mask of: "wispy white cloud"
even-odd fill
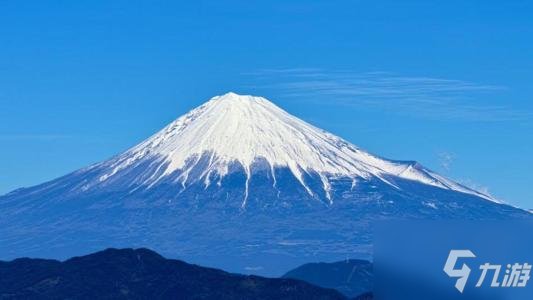
[[[438,154],[439,164],[444,170],[450,170],[451,166],[453,163],[455,159],[455,155],[451,154],[453,153],[445,152],[446,151],[442,152],[441,152]]]
[[[244,269],[247,271],[251,272],[255,271],[259,271],[265,269],[261,266],[246,266]]]
[[[486,100],[487,96],[494,93],[500,93],[507,89],[503,86],[479,84],[460,80],[410,76],[404,76],[388,72],[374,72],[358,73],[347,71],[328,71],[316,68],[292,68],[288,69],[265,69],[247,73],[257,79],[254,88],[271,89],[288,98],[312,101],[323,101],[332,104],[348,106],[359,106],[374,107],[382,110],[428,118],[479,121],[503,121],[524,119],[531,117],[531,113],[518,110],[501,103]]]

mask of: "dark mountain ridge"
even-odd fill
[[[351,259],[342,261],[330,263],[311,263],[305,264],[286,273],[282,278],[289,278],[302,280],[322,287],[335,289],[349,297],[355,297],[373,290],[373,263],[365,260],[360,260]]]
[[[93,254],[69,259],[63,262],[51,260],[22,258],[7,262],[0,261],[0,299],[185,299],[260,299],[271,300],[291,299],[342,300],[347,299],[335,290],[322,288],[299,280],[266,278],[252,275],[248,276],[228,273],[220,270],[202,267],[177,260],[167,259],[150,250],[144,249],[108,249]]]

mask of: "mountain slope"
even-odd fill
[[[242,206],[245,207],[252,172],[261,164],[270,170],[274,188],[276,184],[275,168],[287,168],[311,196],[317,193],[305,181],[304,174],[314,173],[319,176],[325,196],[331,201],[329,176],[352,178],[356,185],[356,178],[379,178],[390,185],[395,186],[385,179],[389,176],[396,176],[443,188],[471,194],[489,199],[489,196],[457,184],[434,173],[413,162],[401,162],[382,159],[362,151],[355,146],[335,136],[310,125],[284,111],[264,98],[229,93],[214,98],[173,122],[152,137],[115,158],[88,168],[99,170],[100,175],[79,188],[84,191],[100,188],[137,165],[149,161],[149,169],[140,176],[132,177],[135,188],[148,189],[169,177],[173,177],[173,182],[181,184],[184,190],[189,185],[201,181],[207,189],[213,182],[219,184],[230,171],[232,164],[236,164],[243,169],[246,176],[245,191]],[[193,172],[198,164],[202,164],[201,172]]]
[[[351,257],[370,258],[372,254],[372,221],[384,219],[502,219],[533,218],[530,213],[495,201],[482,193],[466,188],[427,169],[415,162],[387,160],[365,152],[345,140],[312,126],[282,110],[264,98],[229,94],[213,98],[200,107],[181,117],[142,143],[110,159],[37,186],[17,190],[0,197],[0,259],[28,256],[64,258],[105,248],[150,247],[167,256],[237,272],[249,272],[278,276],[288,269],[311,261],[331,261]]]
[[[331,288],[339,291],[348,297],[356,297],[373,290],[373,263],[363,260],[346,260],[332,263],[309,263],[289,271],[282,277],[302,280],[312,284],[326,288]]]
[[[317,287],[301,281],[286,279],[271,279],[254,276],[247,276],[227,273],[223,271],[189,264],[181,261],[165,259],[156,253],[146,249],[110,249],[81,257],[76,257],[63,262],[52,260],[30,259],[19,259],[9,262],[0,262],[0,299],[184,299],[301,299],[342,300],[346,298],[336,291]]]

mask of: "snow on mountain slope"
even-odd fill
[[[352,257],[371,259],[373,251],[373,222],[377,220],[489,220],[532,219],[532,214],[518,208],[494,202],[487,196],[467,188],[430,171],[413,161],[392,161],[369,154],[342,139],[310,125],[290,115],[264,98],[229,94],[214,98],[173,122],[150,138],[116,157],[35,186],[16,190],[0,197],[0,259],[35,256],[61,259],[107,248],[148,247],[171,257],[177,257],[199,264],[221,268],[234,272],[250,272],[273,276],[279,275],[290,267],[313,261],[332,261]]]
[[[325,192],[329,201],[333,201],[330,195],[330,177],[350,177],[355,185],[357,177],[367,178],[376,177],[390,185],[395,185],[387,180],[387,176],[395,176],[442,188],[475,195],[490,200],[494,200],[489,196],[465,187],[432,172],[413,162],[391,161],[374,156],[361,150],[353,144],[309,124],[289,114],[265,98],[231,93],[212,98],[204,104],[176,120],[159,132],[145,141],[113,159],[96,166],[107,170],[98,180],[104,182],[114,176],[120,176],[121,171],[144,160],[153,160],[156,164],[152,176],[145,176],[141,184],[149,187],[175,172],[180,171],[180,175],[176,180],[186,188],[187,184],[202,180],[206,187],[210,185],[213,173],[218,175],[218,183],[228,174],[230,164],[234,162],[241,164],[247,175],[245,196],[241,205],[245,207],[253,164],[259,159],[264,159],[270,167],[272,176],[275,182],[275,167],[287,167],[311,196],[315,191],[305,183],[304,174],[313,172],[319,175]],[[209,161],[203,172],[195,178],[190,178],[190,172],[205,153],[209,155]],[[191,159],[195,163],[187,164]]]

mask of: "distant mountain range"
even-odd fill
[[[52,260],[22,258],[7,262],[0,261],[0,299],[143,299],[175,299],[184,300],[191,299],[220,300],[229,299],[282,300],[286,299],[303,300],[347,300],[344,296],[332,289],[321,288],[299,280],[267,278],[234,274],[215,269],[206,268],[176,260],[166,259],[154,252],[146,249],[110,249],[85,256],[73,258],[63,262]]]
[[[286,273],[282,278],[289,278],[302,280],[325,288],[331,288],[339,291],[348,297],[355,297],[373,291],[373,263],[363,260],[355,260],[351,259],[332,263],[309,263],[301,266]]]
[[[0,260],[28,256],[62,259],[107,248],[149,247],[166,256],[236,272],[247,272],[278,277],[288,269],[312,261],[334,261],[349,257],[371,259],[373,248],[372,223],[376,220],[399,219],[532,219],[533,215],[527,211],[500,203],[488,195],[457,183],[434,172],[414,161],[395,161],[370,154],[349,142],[313,126],[289,114],[265,98],[228,93],[214,98],[171,123],[153,136],[117,156],[37,186],[19,189],[0,197]]]

